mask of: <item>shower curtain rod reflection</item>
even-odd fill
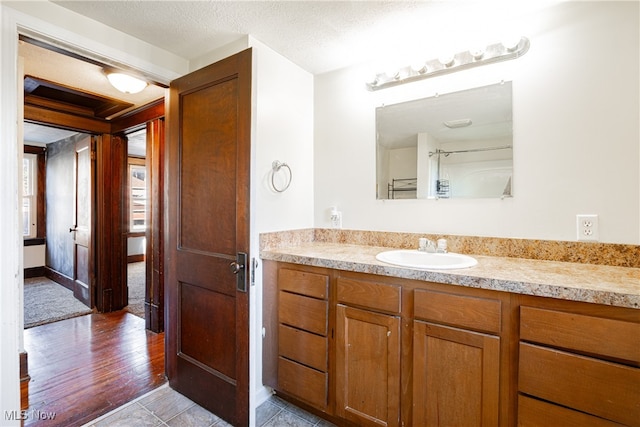
[[[508,149],[512,148],[512,145],[504,145],[506,146],[492,147],[474,149],[462,150],[457,150],[447,151],[438,149],[437,148],[435,152],[429,151],[429,158],[436,154],[440,155],[442,154],[446,156],[450,154],[465,153],[473,152],[492,151],[497,150]]]

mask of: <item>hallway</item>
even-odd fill
[[[164,375],[164,334],[155,334],[145,330],[145,320],[124,311],[105,314],[91,314],[32,328],[24,331],[25,347],[28,353],[28,364],[31,380],[22,389],[24,426],[78,426],[90,421],[166,383]]]

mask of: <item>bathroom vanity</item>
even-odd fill
[[[557,262],[477,256],[478,266],[466,269],[443,271],[395,267],[376,260],[374,255],[387,248],[341,244],[311,243],[263,251],[263,381],[282,397],[339,425],[380,426],[428,426],[451,425],[514,426],[555,425],[559,421],[568,426],[640,426],[640,269]]]

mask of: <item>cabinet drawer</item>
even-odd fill
[[[519,391],[564,406],[620,423],[636,426],[640,425],[640,369],[617,364],[524,343],[520,343],[519,370]]]
[[[279,270],[279,275],[278,279],[279,289],[309,296],[321,299],[327,299],[328,293],[328,276],[319,274],[300,271],[283,268]]]
[[[501,302],[497,300],[457,295],[428,290],[416,289],[414,295],[414,318],[476,330],[498,334],[501,329]]]
[[[279,293],[279,322],[321,335],[326,336],[327,330],[327,311],[328,305],[327,301],[317,299],[281,291]]]
[[[531,398],[523,395],[519,395],[518,400],[518,427],[527,427],[554,426],[562,419],[562,427],[622,427],[623,425],[590,415],[546,402]]]
[[[339,278],[337,282],[337,299],[339,303],[351,304],[392,313],[399,313],[401,310],[401,286],[385,284],[342,278]]]
[[[278,365],[278,385],[279,389],[309,403],[314,406],[323,410],[327,409],[327,374],[296,363],[283,358],[279,358]]]
[[[635,323],[558,311],[521,306],[520,311],[521,318],[520,327],[520,339],[552,346],[626,361],[638,364],[640,363],[640,323]]]
[[[327,339],[321,336],[283,325],[279,325],[279,355],[322,371],[327,371]]]

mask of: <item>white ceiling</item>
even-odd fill
[[[397,53],[431,53],[448,48],[447,44],[467,44],[480,41],[489,42],[498,40],[477,40],[478,37],[498,37],[511,30],[508,25],[516,23],[518,17],[559,1],[541,0],[462,0],[436,1],[432,0],[412,1],[395,0],[375,1],[179,1],[72,1],[52,0],[56,4],[102,23],[189,60],[199,57],[246,35],[251,35],[311,73],[318,74]]]

